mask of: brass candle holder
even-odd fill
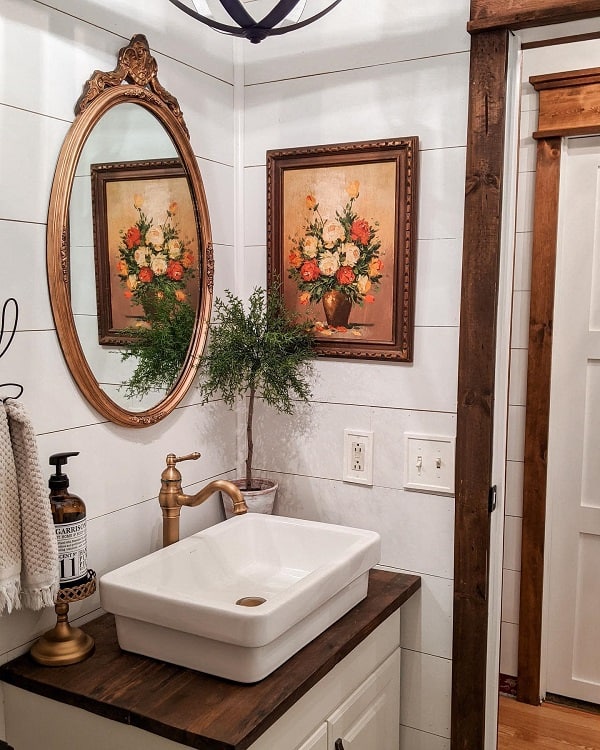
[[[30,650],[31,655],[35,661],[46,666],[63,666],[77,663],[90,656],[94,648],[94,639],[79,628],[70,626],[68,615],[70,603],[82,600],[92,595],[96,590],[96,573],[92,570],[88,570],[88,579],[85,583],[72,587],[60,589],[56,599],[55,610],[57,617],[57,621],[55,626],[38,639]]]

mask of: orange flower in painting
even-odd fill
[[[310,210],[314,210],[317,204],[316,198],[311,194],[306,195],[306,207]]]
[[[172,201],[168,208],[168,212],[172,215],[176,213],[178,209],[178,203],[174,201]]]
[[[185,301],[187,297],[186,293],[182,290],[176,290],[175,292],[175,296],[176,300],[180,302],[184,302]]]
[[[383,268],[383,261],[376,257],[371,259],[369,266],[368,272],[370,277],[372,278],[380,275]]]
[[[355,274],[353,270],[348,266],[341,266],[336,273],[336,277],[338,282],[343,285],[351,284],[355,279]]]
[[[375,302],[375,298],[372,294],[368,294],[364,296],[364,302],[368,304],[371,304]]]
[[[171,280],[178,281],[182,279],[184,275],[184,270],[183,266],[180,262],[172,260],[168,264],[166,274]]]
[[[184,253],[184,254],[181,260],[181,264],[182,264],[184,268],[188,269],[189,268],[193,265],[194,261],[194,257],[193,253],[188,251],[188,252]]]
[[[308,305],[308,304],[310,300],[310,293],[308,292],[304,292],[299,295],[299,303],[304,306]]]
[[[119,260],[116,265],[117,274],[124,277],[128,276],[128,268],[127,263],[123,260]]]
[[[346,185],[346,191],[351,199],[356,199],[359,194],[360,183],[358,180],[354,180]]]
[[[368,222],[364,219],[355,219],[351,226],[351,236],[352,240],[360,242],[363,245],[367,245],[369,242],[371,234],[371,230]]]
[[[289,254],[289,262],[292,267],[298,268],[302,265],[303,261],[302,255],[298,248],[293,248]]]
[[[131,249],[137,245],[139,245],[141,240],[141,233],[139,227],[135,226],[131,226],[125,234],[124,240],[127,248]]]
[[[320,275],[320,271],[317,264],[314,260],[310,260],[303,263],[300,269],[300,275],[303,280],[307,282],[313,281],[317,279]]]
[[[124,291],[124,297],[127,299],[131,299],[133,296],[133,292],[129,290],[125,290],[127,291]]]
[[[151,282],[154,277],[154,272],[148,267],[144,267],[140,269],[138,277],[140,282],[147,283]]]

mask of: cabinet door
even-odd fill
[[[400,650],[398,649],[352,694],[328,720],[328,750],[398,750],[399,746],[400,667]]]
[[[328,750],[327,745],[327,724],[323,723],[316,732],[303,743],[297,750]]]

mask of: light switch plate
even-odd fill
[[[404,488],[440,494],[454,494],[455,454],[455,438],[450,436],[436,436],[404,433],[405,445],[404,444],[405,457]]]

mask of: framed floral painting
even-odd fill
[[[418,137],[267,151],[267,267],[269,281],[279,280],[287,309],[307,314],[313,324],[319,355],[412,362]]]
[[[196,311],[199,293],[198,240],[199,235],[195,211],[185,170],[179,159],[91,164],[92,201],[98,318],[99,343],[105,345],[128,345],[132,340],[131,329],[151,326],[158,315],[173,315],[179,306],[188,305]]]

